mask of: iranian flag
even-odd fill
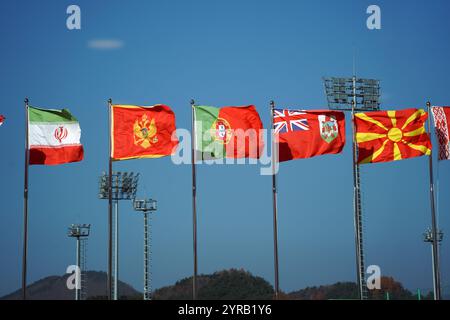
[[[83,147],[80,142],[81,130],[77,119],[66,109],[61,110],[43,109],[32,107],[28,107],[28,112],[29,152],[29,165],[54,165],[81,161],[83,158]]]
[[[220,108],[207,106],[194,106],[195,128],[195,148],[201,155],[202,159],[235,158],[259,158],[264,148],[263,133],[263,128],[261,120],[258,113],[253,105],[238,107],[233,106]]]

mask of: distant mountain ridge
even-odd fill
[[[198,275],[198,300],[268,300],[273,299],[274,293],[272,285],[261,277],[255,276],[249,272],[242,269],[222,270],[209,275]],[[280,299],[293,300],[358,299],[356,282],[338,282],[334,284],[310,287],[288,293],[280,292]],[[50,276],[37,281],[28,286],[28,298],[32,300],[73,300],[75,292],[66,288],[66,282],[69,275]],[[417,295],[404,288],[402,284],[389,277],[382,277],[381,282],[382,290],[375,290],[370,292],[370,299],[389,299],[396,300],[401,299],[405,300],[417,299]],[[163,287],[154,291],[152,298],[156,300],[192,300],[192,276],[178,281],[174,285]],[[87,299],[107,299],[106,284],[107,277],[105,272],[87,271]],[[120,299],[142,299],[142,294],[126,283],[119,281],[119,287]],[[0,299],[21,299],[21,291],[19,290],[5,296]],[[432,299],[432,293],[427,293],[421,299]],[[444,293],[444,297],[448,299],[449,295]]]
[[[246,300],[250,299],[259,300],[267,300],[273,298],[273,289],[270,283],[261,277],[253,276],[250,272],[243,270],[231,269],[216,272],[210,275],[200,275],[197,277],[198,289],[198,299],[203,300]],[[154,291],[153,299],[158,300],[179,300],[192,299],[192,276],[178,281],[174,285],[161,288]]]
[[[62,276],[52,276],[46,277],[28,285],[27,292],[27,299],[32,300],[73,300],[75,294],[74,290],[68,290],[66,283],[69,275],[67,274]],[[107,277],[105,272],[93,271],[87,271],[87,284],[86,289],[87,295],[87,299],[102,299],[107,297],[106,282],[107,284]],[[119,293],[122,299],[138,299],[142,297],[142,294],[131,286],[119,280]],[[22,298],[20,289],[1,298],[3,300],[17,300]]]

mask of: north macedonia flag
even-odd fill
[[[356,138],[359,153],[358,160],[358,164],[396,161],[431,154],[431,142],[425,128],[425,123],[427,119],[427,113],[422,109],[404,109],[406,110],[369,112],[355,114]]]

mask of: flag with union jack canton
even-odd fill
[[[341,152],[345,144],[345,117],[344,113],[339,111],[319,110],[304,110],[274,109],[273,116],[273,128],[278,144],[280,162],[296,159],[300,159],[309,158],[325,154],[335,154]]]
[[[295,110],[291,110],[283,109],[284,110],[275,109],[273,117],[275,134],[282,133],[298,131],[309,130],[308,121],[305,117],[306,112],[299,111]]]

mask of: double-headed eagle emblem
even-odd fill
[[[158,142],[157,135],[156,137],[157,129],[155,123],[155,118],[149,120],[146,114],[144,114],[141,119],[142,120],[136,119],[133,127],[134,135],[134,144],[142,147],[145,149]]]

